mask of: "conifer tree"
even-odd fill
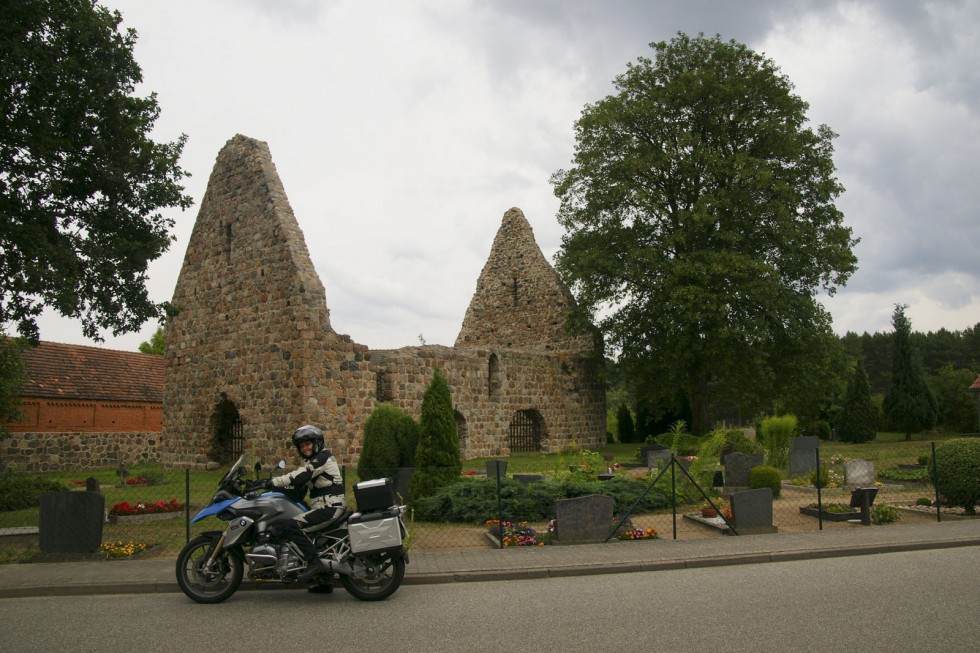
[[[871,398],[870,383],[862,362],[859,360],[849,382],[842,409],[836,419],[837,434],[841,441],[855,443],[868,442],[874,439],[877,431],[877,410]]]
[[[906,440],[911,440],[912,433],[920,432],[933,426],[937,417],[937,404],[935,398],[927,384],[923,370],[911,343],[911,323],[905,314],[905,305],[896,305],[892,320],[894,329],[892,386],[884,401],[884,411],[891,425],[898,430],[906,434]]]
[[[450,484],[459,479],[462,469],[460,449],[448,382],[442,372],[437,368],[432,379],[423,396],[419,429],[419,439],[415,457],[416,471],[409,484],[409,491],[413,500],[432,495],[439,488]]]
[[[631,412],[626,404],[621,404],[617,411],[617,433],[620,443],[629,443],[634,441],[635,428]]]

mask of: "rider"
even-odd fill
[[[327,570],[318,557],[315,543],[304,530],[331,520],[342,513],[346,505],[343,479],[337,462],[330,450],[324,449],[324,437],[321,429],[311,424],[299,428],[292,434],[292,441],[304,463],[293,472],[267,480],[265,485],[277,488],[305,487],[309,490],[311,510],[288,521],[282,531],[294,542],[302,553],[307,564],[306,568],[297,579],[301,581],[313,580],[318,574]],[[310,590],[329,591],[329,580],[320,579]]]

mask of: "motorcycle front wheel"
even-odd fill
[[[244,575],[244,563],[242,553],[237,547],[220,551],[212,562],[208,564],[216,539],[206,536],[200,536],[193,539],[181,550],[176,563],[177,582],[183,592],[194,601],[207,604],[218,603],[230,597],[239,587]]]
[[[346,591],[356,598],[363,601],[376,601],[385,599],[396,591],[404,579],[406,565],[402,556],[392,560],[391,554],[376,555],[362,558],[368,567],[368,571],[355,577],[345,575],[341,576],[342,583]]]

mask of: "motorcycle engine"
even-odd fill
[[[304,563],[300,557],[290,546],[284,544],[279,547],[278,556],[277,572],[283,577],[290,572],[304,567]]]
[[[276,566],[278,558],[276,548],[267,544],[261,544],[253,547],[250,553],[246,553],[246,558],[253,574],[257,574],[270,571]]]

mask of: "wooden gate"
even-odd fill
[[[516,412],[509,426],[508,446],[512,452],[535,452],[541,450],[541,418],[536,410],[525,410]]]

